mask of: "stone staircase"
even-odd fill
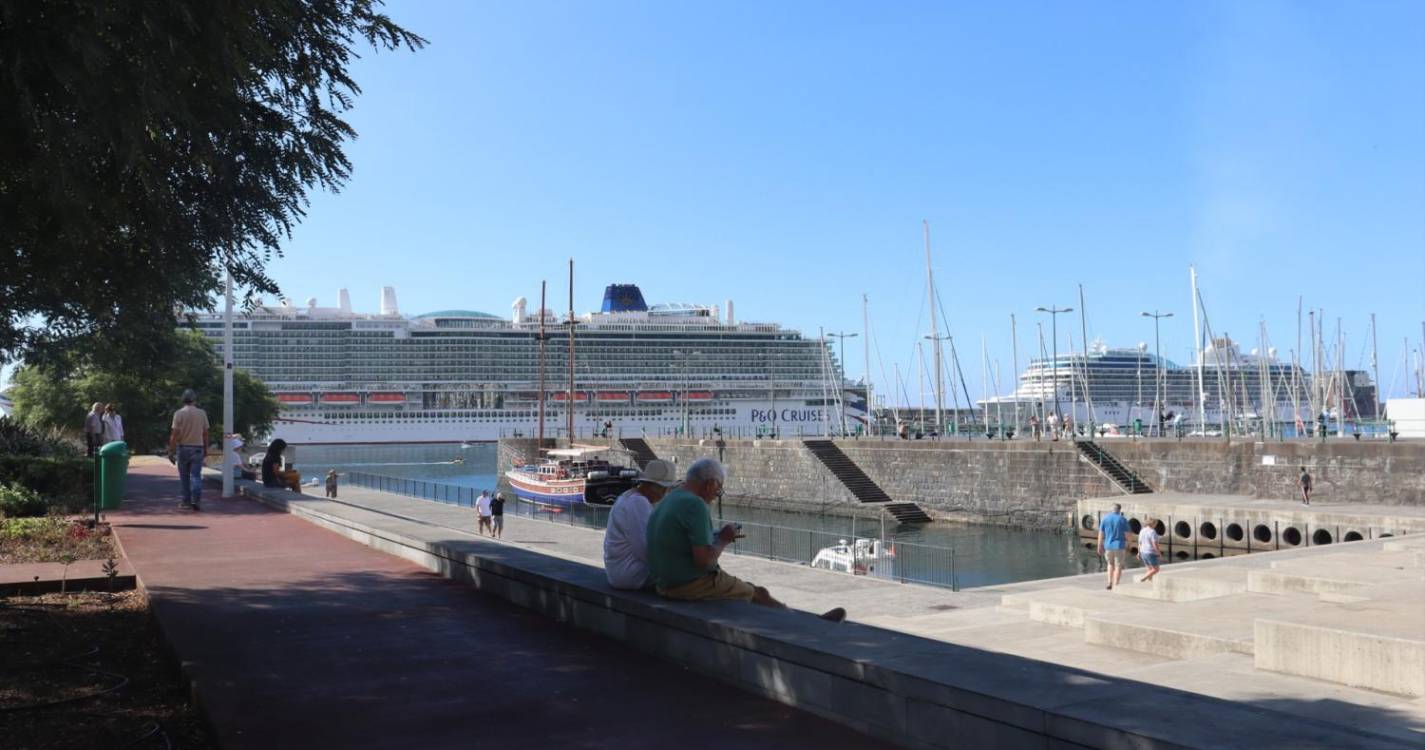
[[[1080,453],[1106,476],[1111,479],[1127,494],[1148,494],[1154,492],[1145,482],[1101,446],[1091,440],[1079,440],[1074,443]]]
[[[927,523],[933,519],[919,506],[912,502],[895,502],[853,461],[830,440],[809,440],[802,441],[808,450],[862,503],[879,504],[900,523]]]
[[[647,442],[642,438],[620,438],[619,441],[622,446],[632,454],[633,458],[639,469],[645,468],[648,462],[658,458]]]

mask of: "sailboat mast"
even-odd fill
[[[569,264],[569,296],[568,319],[568,362],[567,429],[571,447],[573,446],[575,435],[574,431],[575,393],[575,350],[574,335],[575,331],[574,294],[574,260],[570,257]]]
[[[1012,383],[1016,386],[1012,388],[1012,395],[1015,399],[1014,404],[1014,427],[1016,434],[1020,433],[1020,407],[1019,399],[1017,395],[1017,386],[1019,374],[1017,351],[1017,326],[1014,314],[1011,313],[1012,354],[1013,360]]]
[[[923,227],[926,258],[929,310],[931,325],[931,334],[935,369],[933,375],[934,380],[937,433],[943,428],[943,406],[942,351],[938,332],[936,295],[931,258],[930,237],[928,220],[923,220]]]
[[[870,340],[868,303],[868,295],[863,292],[863,364],[864,370],[863,383],[866,408],[866,430],[867,434],[873,434],[875,411],[870,380],[869,358]]]
[[[1197,361],[1196,373],[1198,396],[1198,403],[1199,429],[1205,432],[1206,428],[1205,409],[1205,395],[1203,369],[1204,363],[1202,339],[1199,328],[1199,311],[1198,307],[1199,297],[1197,289],[1197,277],[1195,266],[1190,265],[1194,335],[1195,357]]]
[[[985,395],[989,390],[989,368],[987,350],[987,344],[984,336],[982,334],[982,396],[981,401],[985,428],[987,435],[990,431],[990,420],[988,406],[985,402]]]
[[[1081,283],[1078,286],[1080,301],[1081,332],[1084,349],[1083,357],[1082,388],[1085,397],[1090,425],[1089,435],[1092,436],[1096,418],[1092,397],[1091,385],[1089,381],[1090,372],[1089,361],[1089,342],[1087,337],[1085,300],[1083,287]]]
[[[538,439],[537,450],[542,450],[544,445],[545,421],[545,409],[547,396],[545,379],[546,373],[546,330],[545,325],[546,293],[547,281],[541,281],[541,298],[539,310],[539,332],[538,336],[539,348],[538,352],[539,370],[538,421]]]
[[[1373,372],[1374,388],[1373,420],[1380,420],[1380,392],[1381,384],[1379,376],[1376,322],[1376,318],[1375,313],[1371,313],[1371,337],[1372,341],[1371,358],[1371,364]]]

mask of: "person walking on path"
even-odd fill
[[[497,539],[501,538],[504,524],[504,518],[503,520],[505,500],[502,493],[497,492],[492,499],[490,504],[491,512],[492,532],[493,536]]]
[[[668,493],[649,516],[646,538],[650,576],[658,594],[666,598],[688,601],[738,600],[783,610],[786,605],[772,597],[767,589],[729,575],[718,566],[717,561],[724,549],[739,537],[735,524],[726,524],[716,535],[712,533],[709,505],[721,495],[726,474],[722,465],[713,458],[703,458],[691,463],[682,484]],[[820,615],[824,619],[839,622],[846,618],[845,609],[838,607]]]
[[[1097,541],[1097,553],[1107,559],[1107,589],[1112,590],[1118,585],[1125,564],[1127,535],[1129,528],[1128,520],[1121,514],[1121,504],[1114,503],[1112,512],[1102,518],[1099,525]]]
[[[482,491],[476,502],[476,506],[478,518],[478,531],[482,536],[488,531],[492,531],[492,499],[488,490]]]
[[[667,494],[669,488],[678,484],[674,467],[666,461],[655,459],[648,462],[634,486],[620,495],[615,502],[609,514],[603,548],[605,573],[610,586],[617,589],[634,590],[643,589],[649,585],[646,525],[655,505]]]
[[[329,469],[325,478],[325,485],[326,497],[334,499],[338,497],[338,476],[335,469]]]
[[[1298,483],[1301,491],[1302,503],[1305,506],[1310,506],[1310,497],[1312,490],[1312,478],[1305,467],[1301,465]]]
[[[1161,552],[1160,545],[1160,535],[1156,528],[1156,521],[1152,518],[1146,518],[1138,537],[1140,559],[1148,570],[1145,575],[1137,579],[1139,583],[1151,581],[1160,569]]]
[[[86,450],[86,457],[93,457],[96,449],[102,445],[104,404],[100,402],[94,402],[90,412],[86,415],[84,427]]]
[[[123,422],[113,403],[109,403],[105,408],[102,424],[103,444],[116,441],[123,441],[125,437]]]
[[[200,510],[201,490],[201,473],[204,462],[210,426],[206,412],[195,405],[196,393],[191,389],[186,389],[182,395],[183,406],[173,414],[168,445],[168,459],[178,467],[182,496],[179,507],[190,507],[195,511]]]

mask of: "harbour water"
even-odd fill
[[[775,527],[784,543],[776,543],[776,556],[808,562],[819,548],[837,542],[837,538],[874,537],[901,544],[901,569],[910,569],[912,551],[928,557],[915,568],[945,568],[925,573],[923,580],[949,581],[952,567],[954,585],[964,588],[1079,574],[1098,571],[1101,561],[1071,533],[937,522],[924,525],[885,525],[876,517],[853,518],[795,512],[765,507],[727,504],[721,514],[751,527]],[[496,488],[496,446],[488,443],[453,444],[310,446],[298,447],[295,463],[305,479],[321,478],[329,469],[463,487],[478,490]],[[755,555],[760,543],[771,553],[778,536],[765,540],[754,534],[738,550]],[[600,525],[603,515],[595,508],[579,515],[579,522]],[[953,560],[941,550],[953,550]],[[803,536],[808,540],[804,545],[795,541]]]

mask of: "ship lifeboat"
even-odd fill
[[[641,402],[648,402],[652,403],[659,402],[671,402],[674,395],[670,392],[654,391],[642,391],[637,393],[637,400]]]
[[[610,403],[626,403],[629,399],[629,394],[626,392],[598,392],[596,397],[599,402]]]
[[[357,393],[323,393],[320,397],[320,404],[325,405],[349,406],[359,404],[360,399]]]
[[[406,402],[406,397],[404,393],[396,392],[374,392],[367,395],[367,404],[402,404]]]
[[[313,401],[313,396],[308,393],[278,393],[276,396],[279,403],[285,405],[310,405]]]
[[[569,394],[563,391],[552,393],[554,399],[552,400],[562,402],[567,401]],[[584,402],[588,401],[588,394],[583,392],[574,392],[574,402]]]
[[[704,401],[713,399],[714,393],[710,391],[691,391],[686,394],[687,401]]]

